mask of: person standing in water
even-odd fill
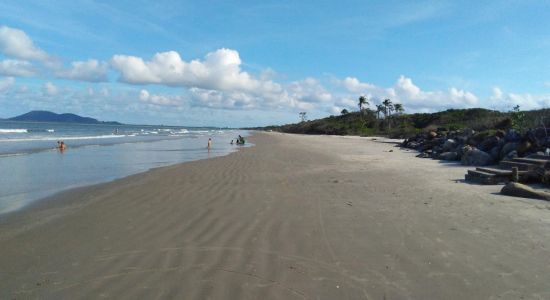
[[[207,148],[209,151],[212,147],[212,142],[211,138],[209,138]]]

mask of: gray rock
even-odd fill
[[[500,158],[500,153],[501,149],[498,145],[494,147],[489,151],[489,153],[494,161],[498,161]]]
[[[509,142],[519,142],[521,139],[521,135],[513,129],[511,129],[505,134],[504,139]]]
[[[430,158],[431,156],[431,154],[429,153],[423,152],[419,154],[415,157],[424,158]]]
[[[550,201],[550,193],[545,192],[541,191],[537,191],[526,185],[514,182],[510,182],[502,188],[501,193],[505,195],[525,198],[538,199]]]
[[[452,161],[458,160],[458,153],[456,152],[444,152],[439,155],[439,159],[443,160]]]
[[[511,160],[518,157],[518,154],[516,150],[514,150],[505,155],[502,159],[505,160]]]
[[[490,136],[486,138],[478,145],[478,147],[479,149],[485,151],[489,151],[499,143],[500,138],[499,138],[496,136]]]
[[[464,152],[464,153],[461,157],[461,163],[464,165],[480,166],[484,166],[489,165],[493,163],[493,160],[491,156],[486,152],[474,148],[469,150]]]
[[[528,141],[524,141],[520,143],[519,142],[517,149],[517,151],[519,155],[523,155],[527,153],[532,147],[532,143]]]
[[[512,151],[516,151],[518,146],[518,143],[512,142],[507,142],[502,148],[500,153],[500,157],[503,158],[509,153]]]
[[[443,144],[442,149],[445,151],[452,151],[456,149],[458,145],[458,143],[453,139],[447,139]]]

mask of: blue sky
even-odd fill
[[[0,119],[37,109],[76,113],[101,119],[132,123],[229,126],[250,126],[296,122],[300,111],[306,111],[310,119],[339,113],[343,108],[356,110],[356,98],[365,94],[373,105],[386,98],[404,105],[407,112],[435,111],[450,108],[475,107],[508,110],[516,104],[526,109],[549,107],[550,100],[550,1],[282,1],[1,1],[0,6]]]

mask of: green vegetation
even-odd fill
[[[388,99],[376,106],[376,111],[364,107],[364,102],[361,106],[361,112],[344,112],[339,116],[335,116],[293,124],[278,126],[269,126],[261,129],[292,133],[342,135],[358,135],[362,136],[381,135],[393,137],[408,137],[420,132],[434,130],[438,128],[443,128],[450,130],[469,128],[479,131],[492,131],[498,129],[506,130],[512,128],[522,131],[528,128],[543,127],[550,125],[550,109],[546,109],[530,111],[520,111],[518,106],[511,112],[502,112],[480,108],[466,109],[454,109],[433,113],[404,114],[404,107],[400,104],[394,104]],[[385,118],[380,118],[382,113]]]

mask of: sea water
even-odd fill
[[[225,155],[237,150],[240,146],[230,144],[238,135],[247,136],[247,131],[226,129],[167,126],[123,125],[100,125],[0,121],[0,214],[17,210],[37,200],[67,189],[109,181],[148,170],[152,168],[183,162]],[[63,141],[68,147],[62,152],[56,148],[58,141]],[[211,151],[206,148],[209,137],[214,142]]]

